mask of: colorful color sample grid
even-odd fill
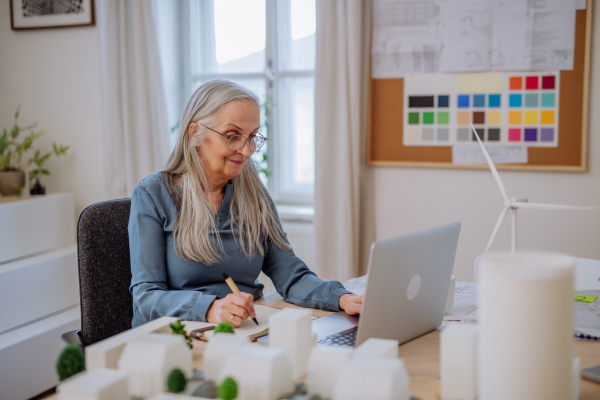
[[[404,95],[404,127],[403,144],[409,146],[450,146],[456,144],[478,143],[469,124],[473,124],[480,139],[488,144],[515,145],[531,147],[556,147],[558,143],[558,118],[559,72],[537,73],[487,73],[444,75],[438,74],[409,76],[405,78]]]
[[[528,145],[539,144],[548,144],[556,147],[558,136],[557,131],[558,121],[559,73],[552,74],[521,74],[508,76],[508,121],[507,134],[509,143],[523,143]]]

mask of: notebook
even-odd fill
[[[248,337],[249,339],[254,341],[257,338],[268,334],[268,327],[269,317],[280,310],[272,307],[259,305],[255,305],[256,318],[260,325],[256,325],[251,319],[246,319],[239,328],[235,328],[235,334]],[[191,337],[198,339],[208,341],[214,334],[214,329],[217,324],[195,321],[185,321],[181,322],[185,325],[185,329]]]

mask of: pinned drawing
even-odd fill
[[[512,231],[511,248],[513,255],[516,251],[517,243],[517,211],[519,208],[528,209],[551,210],[593,210],[597,207],[546,204],[536,203],[529,203],[527,198],[509,198],[496,168],[482,142],[473,124],[470,124],[473,134],[480,146],[498,187],[504,199],[504,207],[493,230],[485,250],[484,254],[487,253],[497,233],[509,210],[512,211]]]

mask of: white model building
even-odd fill
[[[200,397],[184,395],[179,394],[167,393],[161,393],[149,399],[146,400],[213,400],[204,397]]]
[[[381,358],[371,358],[353,357],[342,369],[336,382],[334,388],[333,400],[360,400],[367,399],[390,400],[410,400],[410,383],[408,374],[401,359]]]
[[[85,364],[88,371],[98,368],[108,368],[117,369],[119,360],[126,344],[137,337],[153,332],[160,331],[164,333],[170,333],[171,331],[169,324],[177,321],[176,317],[162,317],[144,324],[93,344],[85,347]]]
[[[222,369],[218,381],[219,385],[225,378],[230,377],[236,381],[238,389],[238,395],[236,400],[275,400],[294,391],[294,384],[292,376],[292,369],[288,357],[283,348],[273,347],[266,347],[248,344],[238,347],[228,356]]]
[[[440,337],[440,362],[441,396],[446,399],[474,400],[477,395],[476,354],[477,344],[477,335],[478,327],[476,324],[456,323],[452,323],[442,330]]]
[[[97,369],[93,371],[83,371],[63,381],[57,388],[57,398],[60,400],[129,400],[127,377],[127,372],[111,369]]]
[[[354,353],[354,357],[381,358],[385,358],[398,359],[398,350],[399,342],[396,340],[373,338],[369,338],[359,346],[356,349]]]
[[[140,397],[150,397],[167,390],[167,379],[170,372],[175,368],[179,368],[188,379],[192,376],[192,353],[182,335],[155,333],[149,333],[131,340],[125,347],[118,363],[118,368],[129,373],[129,395]]]
[[[330,399],[333,395],[334,384],[338,379],[341,371],[344,366],[352,357],[354,349],[350,347],[328,346],[315,346],[312,350],[309,359],[307,369],[307,377],[308,391],[309,395],[318,395],[324,399]]]
[[[312,311],[305,309],[286,308],[274,314],[269,319],[269,345],[272,347],[279,347],[284,348],[291,360],[293,378],[298,379],[306,374],[306,369],[311,349],[317,344],[316,336],[311,333],[311,327]]]
[[[213,336],[207,344],[203,354],[204,375],[206,380],[210,380],[217,381],[220,375],[221,370],[228,356],[237,348],[242,345],[251,343],[247,337],[222,332]]]

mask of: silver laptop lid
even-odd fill
[[[368,271],[369,275],[359,324],[356,347],[371,337],[393,339],[403,343],[437,328],[442,322],[460,231],[460,223],[451,224],[372,243]]]

